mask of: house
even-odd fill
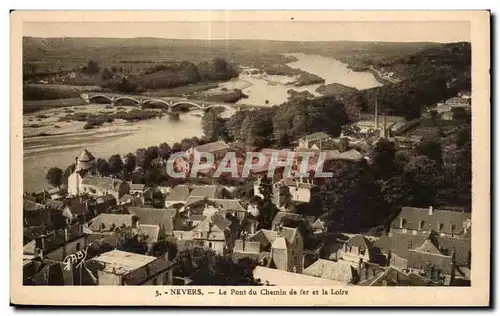
[[[138,227],[138,231],[139,235],[141,235],[145,238],[144,241],[148,246],[149,248],[149,252],[153,252],[151,247],[153,246],[159,241],[160,237],[160,226],[156,225],[140,224]]]
[[[311,199],[311,192],[315,185],[307,180],[305,182],[301,179],[284,178],[281,182],[277,183],[285,186],[288,188],[292,201],[304,203],[309,203]]]
[[[167,255],[156,258],[156,257],[149,256],[117,250],[112,250],[93,258],[87,265],[94,275],[96,280],[97,285],[172,285],[173,281],[173,271],[174,263],[168,260]]]
[[[388,267],[374,276],[363,281],[357,285],[364,286],[429,286],[436,285],[431,280],[417,274],[413,273],[406,273],[393,267]]]
[[[453,111],[449,110],[451,111],[445,111],[440,113],[440,118],[443,120],[452,121],[454,119],[454,115]]]
[[[318,218],[309,226],[313,233],[313,234],[317,235],[318,234],[322,234],[326,233],[327,230],[324,222],[319,218]]]
[[[23,199],[23,214],[24,226],[36,226],[49,225],[51,222],[51,214],[49,209],[43,205],[37,203],[27,199]]]
[[[86,225],[86,227],[93,232],[113,232],[119,229],[127,227],[137,228],[137,219],[134,219],[134,215],[122,214],[112,214],[102,213],[97,216],[89,221]]]
[[[220,198],[222,193],[222,187],[215,185],[207,185],[203,186],[195,186],[191,192],[189,197],[198,197],[211,199]]]
[[[425,208],[403,207],[398,215],[391,223],[390,227],[391,231],[406,234],[422,235],[427,235],[433,230],[442,236],[455,237],[463,237],[471,230],[471,214],[461,211],[441,210],[435,209],[431,206],[427,209]]]
[[[150,225],[157,226],[159,230],[159,238],[166,236],[173,236],[173,231],[182,225],[182,221],[177,210],[172,208],[168,209],[145,208],[143,207],[129,207],[128,209],[129,213],[137,217],[138,225]]]
[[[110,194],[106,194],[106,195],[101,196],[96,199],[96,204],[95,209],[97,214],[109,212],[111,209],[116,207],[117,205],[117,200],[114,195]]]
[[[225,218],[220,214],[215,214],[210,217],[208,217],[192,230],[194,240],[203,241],[204,247],[214,250],[216,253],[223,254],[231,252],[233,248],[236,237],[236,233],[233,222]]]
[[[303,216],[302,215],[293,213],[280,211],[279,213],[278,211],[272,221],[272,230],[277,231],[279,230],[281,226],[291,226],[288,224],[296,224],[304,220]]]
[[[262,229],[253,235],[249,236],[249,240],[252,241],[259,242],[261,251],[265,251],[270,253],[271,265],[276,267],[277,269],[301,273],[303,269],[303,253],[304,249],[303,244],[303,238],[297,228],[281,227],[278,231],[274,231]]]
[[[66,217],[67,221],[71,223],[72,222],[79,220],[81,220],[85,221],[85,218],[89,215],[89,211],[87,205],[78,201],[72,201],[70,204],[66,205],[62,213],[63,216]]]
[[[365,237],[361,235],[354,235],[347,240],[343,245],[339,252],[339,259],[352,262],[356,264],[360,262],[370,262],[374,261],[375,255],[373,248],[372,242]]]
[[[81,185],[80,192],[84,193],[88,193],[92,195],[102,196],[110,194],[117,200],[121,197],[126,194],[130,192],[130,187],[127,182],[116,179],[110,177],[90,176],[91,175],[83,177]]]
[[[290,271],[279,270],[261,266],[256,266],[253,272],[254,279],[258,279],[264,284],[279,286],[328,286],[332,287],[337,286],[345,286],[345,283],[328,279],[320,278],[298,273],[288,272]]]
[[[337,281],[347,284],[351,283],[352,284],[356,282],[356,272],[352,265],[346,263],[341,260],[336,262],[322,259],[318,259],[318,260],[305,269],[304,268],[303,274],[315,277]]]
[[[40,258],[42,260],[48,260],[60,262],[63,262],[68,256],[78,252],[89,245],[89,241],[88,236],[83,233],[82,224],[74,224],[63,229],[51,232],[51,233],[39,237],[31,241],[23,246],[23,258],[28,259]]]
[[[466,281],[470,279],[471,257],[471,242],[470,238],[454,237],[442,236],[434,232],[425,235],[417,234],[417,235],[394,232],[389,232],[389,234],[381,236],[375,243],[375,247],[379,248],[383,254],[387,256],[387,260],[389,265],[403,271],[416,273],[421,275],[425,275],[432,280],[439,283],[450,284],[459,279]]]
[[[301,148],[321,149],[322,147],[322,142],[326,141],[331,139],[331,137],[327,134],[323,132],[315,132],[317,133],[310,134],[303,137],[298,140],[298,147]]]
[[[145,190],[145,186],[144,184],[130,183],[129,188],[130,186],[129,194],[130,194],[134,196],[142,197]]]
[[[237,262],[242,259],[246,258],[254,261],[258,261],[260,253],[260,243],[258,242],[248,241],[245,234],[244,233],[241,239],[236,240],[232,255],[233,262]]]
[[[143,200],[139,197],[135,196],[135,197],[129,194],[124,194],[120,199],[118,204],[121,206],[125,207],[132,206],[136,206],[138,207],[143,206]]]
[[[455,97],[453,97],[445,101],[445,104],[451,106],[455,107],[459,107],[470,108],[471,104],[471,99],[469,98]]]
[[[165,200],[165,207],[168,208],[176,204],[185,204],[190,195],[189,187],[185,185],[179,185],[175,187],[174,187],[167,196]]]
[[[225,156],[229,149],[230,148],[228,144],[223,141],[218,141],[210,143],[209,143],[202,145],[197,146],[188,150],[187,153],[191,155],[198,153],[209,153],[213,155],[215,160],[217,160],[221,159]]]

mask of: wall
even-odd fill
[[[73,254],[77,252],[76,247],[79,242],[80,244],[80,250],[88,245],[88,241],[86,236],[83,236],[79,238],[68,243],[67,243],[59,248],[47,254],[46,253],[46,258],[50,259],[51,260],[58,261],[62,262],[66,256]]]
[[[118,275],[117,275],[99,270],[98,273],[98,284],[101,285],[121,285],[121,277]]]
[[[390,262],[390,266],[400,269],[407,269],[408,265],[407,264],[407,260],[395,254],[391,254]]]
[[[217,253],[219,254],[223,254],[226,243],[223,241],[204,241],[204,245],[205,247],[213,250]],[[211,243],[211,248],[210,246]]]

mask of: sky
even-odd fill
[[[250,39],[296,41],[338,41],[345,40],[354,41],[407,42],[447,42],[470,41],[470,23],[466,21],[449,21],[359,22],[283,21],[272,22],[268,21],[238,21],[230,22],[220,21],[156,22],[23,22],[23,35],[35,37],[98,37],[119,38],[150,37],[180,39]]]

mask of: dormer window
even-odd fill
[[[454,233],[456,228],[456,226],[457,225],[453,224],[451,226],[451,233]]]
[[[422,230],[425,228],[425,223],[426,225],[425,221],[421,220],[423,221],[419,221],[419,229]]]
[[[400,228],[404,228],[406,227],[406,223],[407,223],[405,219],[404,218],[400,218]]]
[[[438,221],[437,226],[437,228],[438,232],[442,232],[444,227],[444,224],[443,223],[439,223]]]

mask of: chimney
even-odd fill
[[[64,238],[65,242],[68,242],[70,238],[69,239],[70,235],[67,225],[64,229]]]
[[[429,206],[429,215],[433,215],[433,206]]]

